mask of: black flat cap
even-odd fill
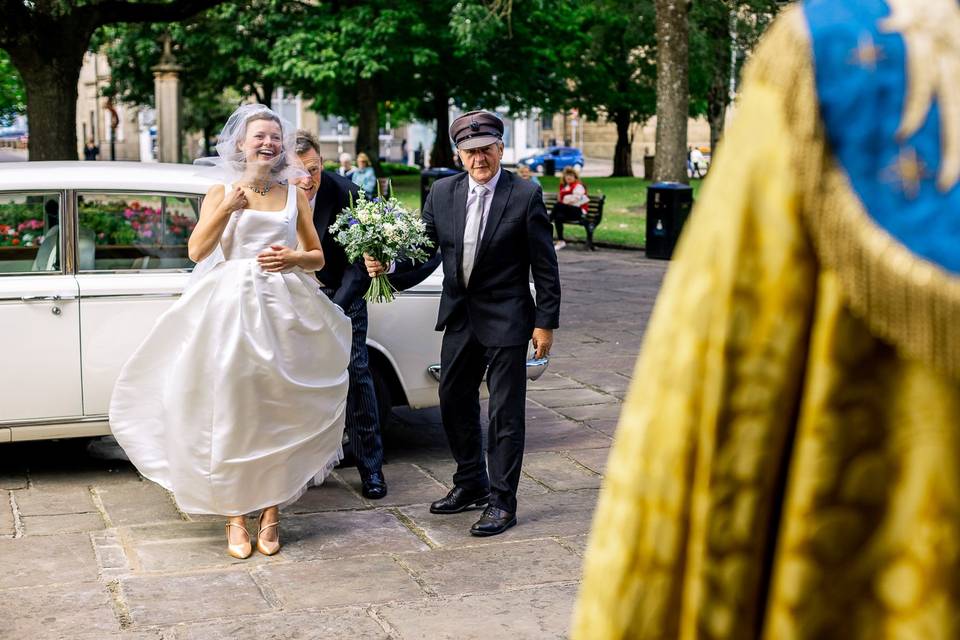
[[[485,146],[502,140],[504,128],[502,120],[494,114],[486,111],[479,110],[465,113],[454,120],[449,129],[450,137],[458,149],[471,149]]]

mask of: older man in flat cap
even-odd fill
[[[517,523],[517,492],[524,447],[527,344],[532,340],[537,357],[548,356],[559,321],[560,283],[550,224],[539,186],[501,170],[503,123],[495,114],[474,110],[455,119],[449,131],[467,173],[438,180],[429,191],[422,214],[429,235],[442,255],[444,281],[436,329],[444,331],[441,354],[440,400],[442,420],[457,468],[453,478],[454,488],[429,508],[434,514],[451,514],[486,505],[482,516],[469,530],[476,537],[500,534]],[[485,462],[480,425],[479,387],[485,372],[490,393],[487,455]],[[369,257],[366,264],[371,275],[381,274],[385,267]],[[399,262],[394,268],[399,273],[412,268],[408,262]],[[532,272],[537,300],[530,293],[529,276]]]

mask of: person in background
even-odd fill
[[[531,181],[533,184],[540,185],[540,181],[531,171],[528,165],[524,164],[518,164],[516,172],[521,179]]]
[[[345,152],[340,154],[339,159],[340,166],[337,169],[337,174],[343,177],[350,178],[355,170],[352,163],[352,156],[348,153]]]
[[[691,148],[689,155],[689,160],[691,168],[691,177],[698,178],[702,178],[705,173],[705,158],[699,147],[695,146]]]
[[[91,136],[87,141],[84,147],[83,154],[84,152],[84,160],[88,161],[92,161],[96,160],[100,152],[99,146],[95,144],[94,140]]]
[[[361,188],[370,200],[376,195],[377,183],[376,174],[366,153],[360,152],[357,157],[357,167],[350,176],[352,182]]]
[[[563,221],[571,222],[579,220],[582,215],[586,214],[589,200],[585,186],[580,181],[577,171],[572,167],[565,167],[562,172],[557,203],[554,206],[551,215],[557,234],[557,240],[554,244],[556,250],[560,250],[566,246],[563,234]]]

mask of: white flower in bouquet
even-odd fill
[[[368,201],[362,189],[357,200],[351,200],[351,207],[345,208],[328,230],[332,236],[344,249],[351,262],[358,260],[366,253],[386,265],[401,257],[424,262],[427,257],[426,248],[431,247],[432,243],[425,233],[425,226],[417,210],[409,211],[395,198],[386,199],[381,196]],[[372,302],[389,302],[393,300],[395,291],[386,273],[373,278],[364,298]]]

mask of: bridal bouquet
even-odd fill
[[[350,262],[358,260],[366,253],[386,265],[400,257],[410,258],[414,261],[425,261],[427,257],[426,248],[433,245],[426,235],[424,223],[417,212],[406,210],[396,198],[385,199],[381,196],[368,201],[362,189],[357,200],[351,199],[351,206],[343,210],[329,230],[334,239],[343,246]],[[364,298],[371,302],[389,302],[393,300],[395,291],[386,274],[373,278]]]

